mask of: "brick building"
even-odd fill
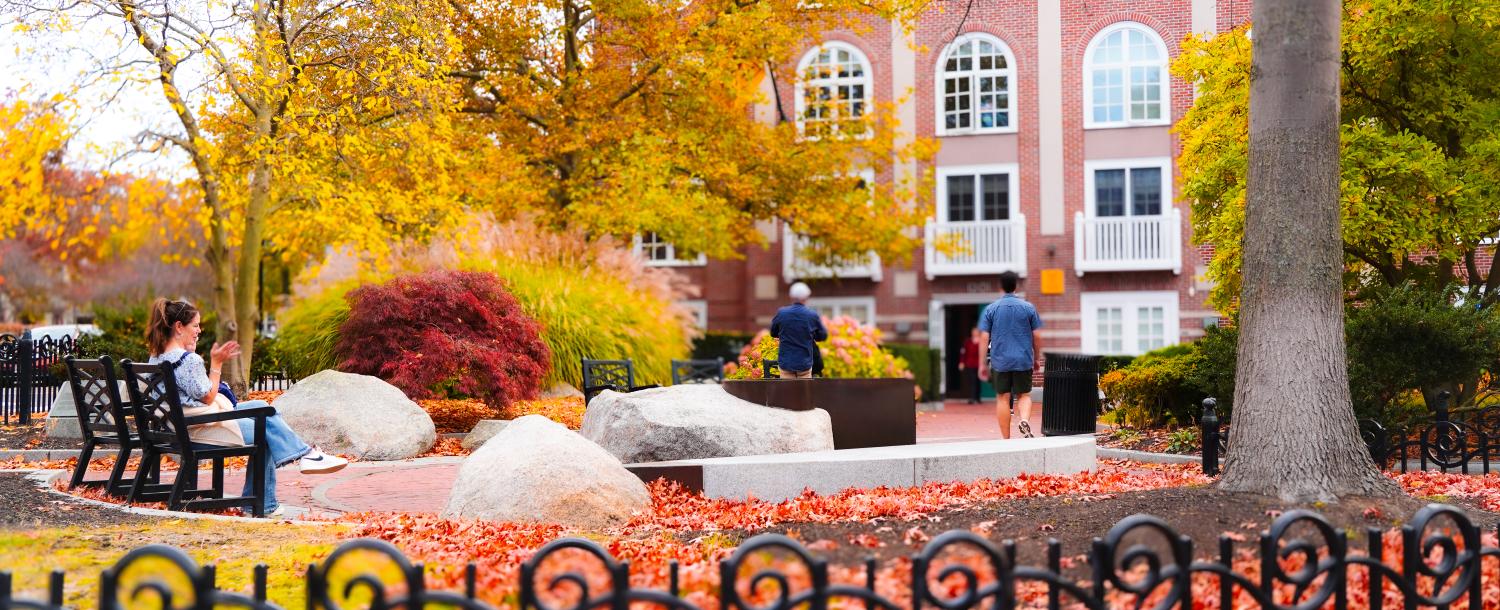
[[[746,249],[743,260],[680,260],[670,246],[646,235],[637,247],[654,264],[674,266],[700,288],[702,298],[691,302],[707,329],[751,331],[766,327],[792,281],[804,278],[814,289],[811,305],[827,314],[846,314],[880,326],[889,340],[927,344],[944,351],[945,379],[956,379],[957,347],[977,320],[980,307],[998,297],[998,272],[1011,269],[1024,277],[1020,292],[1041,311],[1043,349],[1129,355],[1196,338],[1219,317],[1206,303],[1205,256],[1190,243],[1187,205],[1177,199],[1175,159],[1180,145],[1170,126],[1191,106],[1192,84],[1171,77],[1167,69],[1188,33],[1222,31],[1249,20],[1249,0],[975,0],[971,6],[959,0],[936,3],[911,33],[883,22],[861,31],[835,31],[808,47],[797,68],[804,77],[795,83],[764,83],[768,99],[776,98],[806,124],[861,112],[864,104],[912,93],[897,111],[901,124],[942,144],[935,160],[934,208],[924,230],[930,244],[907,265],[871,264],[837,270],[807,269],[796,261],[794,238],[784,227],[762,223],[770,247]],[[931,248],[931,237],[961,235],[970,251],[949,257]],[[766,104],[756,115],[774,118],[774,105]]]

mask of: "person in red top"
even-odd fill
[[[980,404],[981,386],[978,370],[983,349],[981,342],[980,331],[977,327],[972,329],[970,337],[961,348],[959,368],[963,379],[963,384],[970,392],[970,397],[966,404]]]

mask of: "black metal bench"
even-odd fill
[[[124,360],[122,364],[127,381],[127,387],[136,410],[137,432],[142,443],[142,460],[128,497],[130,501],[166,501],[170,510],[206,510],[248,505],[255,516],[264,516],[263,500],[266,488],[264,465],[269,458],[265,420],[276,412],[269,406],[189,417],[185,415],[177,387],[172,363],[142,364]],[[188,426],[253,418],[254,442],[247,445],[221,447],[196,444],[190,439]],[[252,478],[251,496],[224,497],[224,462],[229,457],[249,457],[246,476]],[[145,477],[148,470],[158,469],[163,455],[175,455],[180,469],[171,484],[148,484]],[[212,461],[211,486],[198,486],[198,464],[203,461]]]
[[[724,359],[722,357],[714,359],[671,360],[673,385],[685,383],[722,383],[724,379]]]
[[[69,489],[80,486],[102,486],[110,495],[122,497],[127,496],[132,484],[123,479],[132,451],[142,446],[139,437],[131,428],[134,415],[134,405],[121,400],[113,359],[106,355],[96,360],[76,359],[70,356],[66,360],[68,379],[84,444],[68,485]],[[94,451],[102,445],[117,446],[114,465],[107,479],[85,479]],[[147,473],[148,482],[155,484],[157,472]]]
[[[658,387],[656,384],[636,386],[634,380],[633,364],[631,360],[600,360],[582,359],[583,385],[582,391],[585,397],[586,404],[599,393],[607,389],[619,392],[629,392]]]

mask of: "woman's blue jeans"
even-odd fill
[[[266,489],[263,505],[266,514],[273,511],[279,506],[276,497],[276,469],[299,459],[311,451],[310,447],[296,435],[279,414],[266,418],[266,438],[269,449],[269,459],[266,465],[265,479]],[[247,444],[254,444],[254,419],[242,419],[238,421],[244,439]],[[238,403],[236,410],[248,409],[267,406],[267,402],[260,400],[249,400]],[[253,478],[247,474],[242,495],[249,495],[253,493]]]

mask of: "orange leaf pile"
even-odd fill
[[[581,429],[585,405],[582,396],[563,396],[565,397],[545,398],[514,402],[501,409],[503,419],[516,419],[526,415],[536,414],[544,416],[573,430]]]
[[[497,410],[480,401],[472,399],[422,399],[416,401],[431,417],[438,433],[470,432],[480,420],[497,418]]]

